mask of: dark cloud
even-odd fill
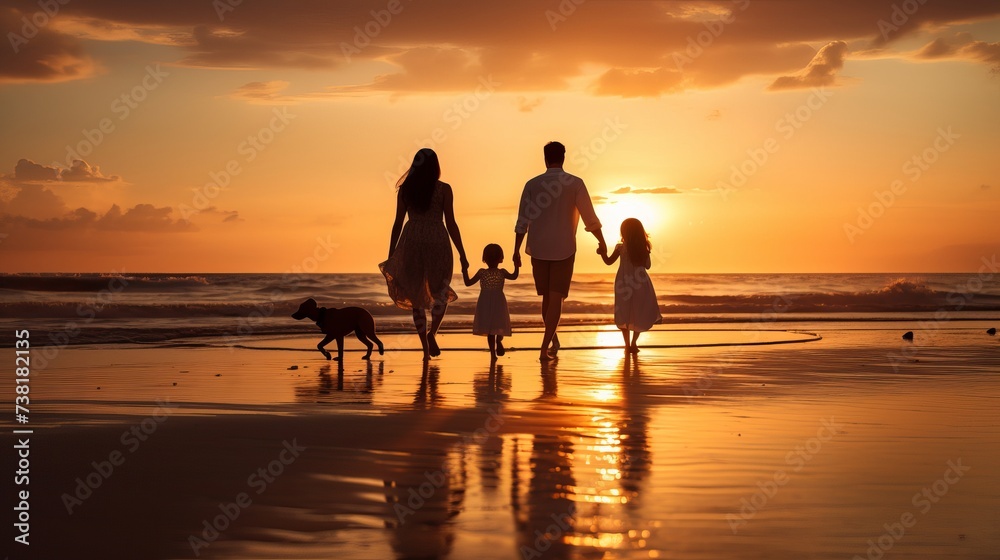
[[[55,181],[59,179],[60,172],[58,168],[42,165],[26,159],[21,159],[15,164],[14,173],[10,178],[19,181]]]
[[[69,209],[64,201],[52,188],[61,183],[83,183],[117,181],[119,176],[107,177],[101,174],[99,168],[77,159],[69,169],[63,169],[42,165],[22,158],[16,164],[12,175],[0,177],[0,225],[31,229],[84,231],[89,230],[169,232],[192,230],[194,226],[186,220],[176,220],[171,217],[172,208],[155,206],[150,204],[139,204],[124,210],[116,203],[102,215],[85,208]],[[238,219],[238,212],[219,211],[225,220]]]
[[[139,204],[124,211],[117,205],[113,205],[105,214],[101,215],[85,208],[80,208],[57,217],[47,218],[36,218],[23,215],[14,215],[0,212],[0,227],[7,229],[22,229],[57,230],[79,232],[95,230],[108,231],[149,232],[174,232],[195,231],[194,225],[184,220],[175,220],[170,217],[172,210],[168,207],[157,208],[149,204]]]
[[[680,194],[682,191],[672,187],[659,187],[655,188],[641,189],[636,189],[632,190],[631,194]]]
[[[996,73],[1000,73],[1000,42],[989,43],[981,41],[975,41],[963,49],[962,53],[992,65],[992,71]]]
[[[275,103],[282,103],[287,104],[295,101],[280,93],[290,85],[287,81],[275,80],[274,81],[258,82],[250,82],[234,90],[229,96],[234,99],[238,99],[253,103],[262,103],[266,104]]]
[[[830,73],[812,67],[797,81],[790,75],[810,62],[813,44],[857,40],[885,50],[898,39],[926,29],[940,30],[955,24],[998,17],[1000,4],[994,0],[933,1],[924,3],[912,14],[897,14],[899,0],[843,0],[836,2],[768,0],[739,1],[721,0],[661,2],[582,2],[554,31],[545,13],[551,6],[532,0],[511,0],[502,3],[443,0],[432,2],[401,2],[398,14],[387,13],[385,0],[292,0],[285,2],[243,2],[220,15],[206,0],[179,0],[172,2],[136,2],[128,0],[93,0],[62,4],[59,15],[25,47],[36,51],[26,58],[4,53],[0,79],[39,80],[73,79],[92,75],[96,67],[84,50],[84,41],[139,41],[176,47],[180,64],[206,68],[337,69],[360,60],[391,66],[372,80],[316,93],[316,98],[370,91],[401,93],[435,91],[468,91],[479,77],[492,75],[508,91],[545,91],[567,89],[579,79],[589,80],[595,93],[626,96],[661,95],[682,89],[719,87],[749,75],[786,76],[777,86],[832,80]],[[5,5],[4,26],[8,29],[39,8],[33,0],[0,0]],[[970,49],[984,58],[991,56],[989,43]]]
[[[25,184],[10,190],[14,194],[5,200],[0,200],[0,214],[15,215],[23,216],[34,219],[50,219],[60,217],[67,213],[68,209],[61,198],[50,190],[42,186],[33,184]]]
[[[34,10],[25,12],[0,4],[0,31],[6,43],[0,50],[0,83],[47,82],[59,82],[89,77],[97,71],[97,66],[90,56],[84,52],[83,46],[77,38],[51,30],[50,18],[37,18],[38,22],[48,22],[39,27],[31,16],[36,13],[46,14],[37,11],[38,6],[33,6]]]
[[[994,72],[1000,72],[1000,42],[991,43],[975,40],[969,33],[959,33],[950,38],[938,37],[928,43],[915,54],[916,58],[928,60],[947,58],[953,58],[966,59],[985,63],[991,65]]]
[[[624,186],[610,192],[610,194],[620,195],[629,194],[681,194],[681,191],[673,187],[638,188],[633,188],[630,186]]]
[[[211,206],[200,211],[199,214],[206,214],[216,216],[221,216],[223,223],[228,223],[241,222],[246,221],[240,217],[238,211],[222,210],[214,206]]]
[[[835,84],[837,74],[843,67],[845,57],[848,51],[848,45],[843,41],[834,41],[824,46],[801,73],[795,75],[778,77],[769,87],[770,90],[778,90],[821,87],[827,87]]]
[[[938,37],[929,43],[916,53],[916,58],[933,59],[948,56],[954,53],[955,48],[948,40]]]
[[[62,168],[40,164],[27,159],[21,159],[15,164],[14,173],[3,178],[16,183],[27,182],[54,182],[59,181],[75,183],[96,182],[112,182],[119,181],[120,177],[115,175],[106,176],[101,173],[99,167],[93,166],[82,160],[74,160],[70,168]]]
[[[150,204],[139,204],[123,212],[116,203],[107,212],[104,216],[97,218],[94,224],[98,229],[122,231],[188,231],[193,229],[193,225],[189,222],[182,220],[175,220],[171,217],[172,209],[168,207],[156,207]]]
[[[111,176],[106,176],[101,173],[99,167],[89,165],[86,161],[80,160],[74,160],[70,168],[60,170],[60,176],[61,180],[69,182],[110,182],[117,181],[121,178],[115,175]]]

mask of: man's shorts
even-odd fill
[[[565,259],[556,261],[531,258],[533,276],[537,294],[541,296],[547,295],[552,292],[557,292],[564,297],[568,297],[574,266],[575,254]]]

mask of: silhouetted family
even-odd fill
[[[454,194],[451,185],[440,181],[441,170],[437,154],[427,147],[417,152],[410,167],[397,184],[397,201],[387,260],[378,265],[387,282],[388,292],[397,307],[412,310],[414,323],[426,360],[441,353],[436,337],[449,303],[458,298],[450,284],[453,272],[452,242],[458,253],[465,285],[480,284],[481,289],[473,323],[473,334],[486,336],[492,357],[504,354],[503,337],[511,335],[510,317],[503,289],[505,281],[518,279],[522,244],[530,257],[536,292],[542,299],[541,310],[545,328],[539,356],[541,361],[551,360],[561,348],[557,332],[563,301],[569,294],[576,252],[576,234],[580,218],[598,242],[597,252],[608,266],[620,261],[615,283],[614,317],[616,326],[622,331],[627,352],[638,352],[638,336],[662,319],[649,273],[651,244],[642,223],[632,217],[621,223],[621,240],[610,255],[590,195],[582,179],[563,171],[566,149],[560,142],[550,142],[543,149],[546,172],[525,183],[514,230],[513,273],[499,267],[505,256],[499,244],[488,244],[482,254],[486,266],[469,277],[469,264],[454,213]],[[426,313],[429,309],[432,318],[428,327]]]

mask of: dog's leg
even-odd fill
[[[370,340],[374,341],[378,348],[378,352],[380,355],[384,355],[384,346],[382,342],[375,334],[374,330],[367,336]]]
[[[361,341],[367,348],[367,353],[362,358],[369,361],[372,351],[373,345],[368,339],[365,334],[360,327],[355,330],[355,334],[359,341]]]
[[[336,337],[337,346],[338,350],[338,354],[335,360],[342,362],[343,360],[343,350],[344,340],[343,336],[339,336],[341,337]]]
[[[359,325],[368,339],[374,342],[378,347],[378,351],[380,355],[384,355],[384,346],[376,334],[376,327],[374,317],[372,317],[370,313],[367,313],[363,321],[359,321]]]
[[[327,360],[331,360],[332,356],[324,347],[335,338],[333,335],[327,335],[317,346],[318,350],[322,353]]]

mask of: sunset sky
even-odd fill
[[[624,217],[640,217],[653,237],[655,272],[754,272],[973,271],[1000,246],[1000,1],[907,0],[662,2],[577,0],[483,2],[409,0],[281,2],[244,1],[0,0],[0,105],[0,271],[281,272],[317,262],[316,272],[373,272],[386,255],[395,202],[394,183],[420,146],[438,151],[445,180],[455,189],[456,215],[474,265],[486,243],[499,242],[510,253],[518,196],[526,180],[545,170],[540,149],[550,139],[568,147],[567,171],[585,178],[610,241]],[[606,270],[581,226],[578,271]]]

